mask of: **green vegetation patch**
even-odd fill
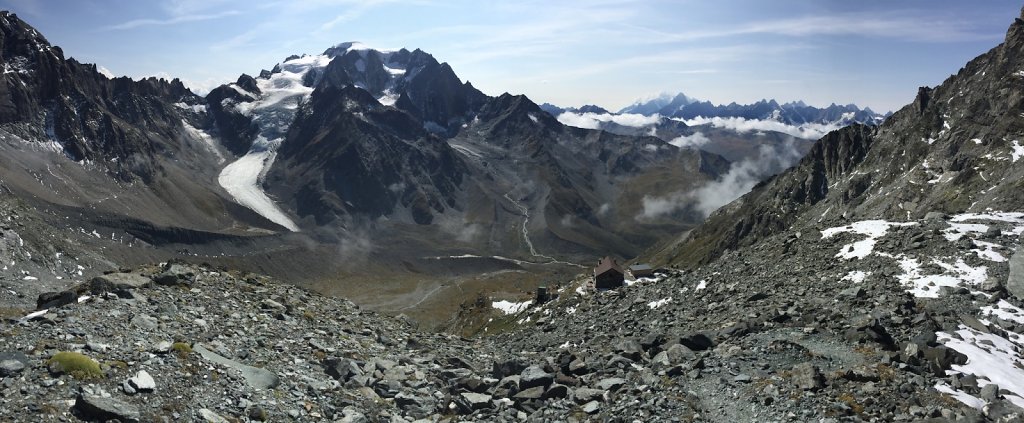
[[[54,373],[64,373],[69,374],[76,379],[83,380],[99,379],[105,377],[98,362],[80,353],[63,351],[57,353],[46,362]]]
[[[176,342],[171,345],[171,351],[174,351],[180,358],[184,358],[191,354],[193,350],[189,344],[184,342]]]

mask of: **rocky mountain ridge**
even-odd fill
[[[773,99],[769,100],[765,99],[749,104],[739,104],[735,102],[727,104],[716,105],[708,101],[701,101],[680,93],[674,96],[665,94],[647,101],[640,100],[618,111],[619,114],[639,114],[647,116],[657,115],[688,120],[700,117],[707,118],[740,118],[750,120],[773,120],[792,125],[839,123],[847,124],[852,123],[879,124],[887,115],[878,114],[869,108],[862,109],[853,104],[841,105],[834,104],[821,108],[808,105],[802,101],[789,102],[781,104]]]

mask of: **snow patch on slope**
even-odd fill
[[[846,226],[829,228],[822,231],[822,239],[826,239],[840,233],[851,232],[862,235],[867,235],[866,239],[849,244],[844,245],[836,256],[845,259],[863,259],[872,253],[877,239],[885,235],[890,227],[897,226],[907,226],[916,225],[916,222],[890,222],[882,220],[869,220],[867,221],[859,221]]]
[[[492,302],[492,307],[502,312],[503,314],[508,315],[518,314],[528,308],[533,302],[532,300],[527,301],[523,302],[512,302],[505,300]]]

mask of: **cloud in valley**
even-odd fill
[[[680,136],[670,141],[669,144],[682,148],[697,148],[711,141],[707,136],[700,132],[697,132],[691,135],[686,135]]]
[[[638,114],[599,114],[590,112],[586,113],[564,112],[557,117],[558,121],[566,125],[576,127],[588,129],[600,129],[601,123],[612,122],[619,125],[638,128],[658,124],[662,118],[658,115],[647,116]]]
[[[798,161],[801,156],[791,138],[790,142],[774,147],[766,145],[762,146],[757,157],[735,163],[731,166],[729,171],[719,179],[705,184],[693,190],[676,192],[663,197],[646,195],[642,200],[643,211],[635,218],[639,221],[647,221],[672,214],[679,211],[691,208],[705,217],[720,207],[731,202],[750,191],[758,182],[769,176],[778,169],[788,168]]]

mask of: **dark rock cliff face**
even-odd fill
[[[198,126],[202,125],[202,117],[173,104],[189,107],[202,101],[177,80],[169,81],[152,78],[136,81],[126,78],[109,79],[97,72],[95,65],[82,64],[72,59],[65,59],[61,50],[51,46],[39,33],[13,14],[3,11],[0,15],[0,59],[4,72],[0,79],[0,124],[27,124],[36,137],[59,143],[70,158],[77,161],[88,160],[104,163],[122,180],[140,178],[149,182],[158,171],[155,156],[180,147],[177,141],[185,118]]]
[[[341,50],[342,46],[326,50],[326,55],[337,55],[323,71],[321,86],[333,86],[338,88],[355,85],[378,97],[388,92],[397,97],[395,107],[408,113],[425,123],[430,123],[434,133],[444,136],[452,136],[481,106],[488,98],[468,82],[463,84],[447,63],[440,63],[432,56],[418,49],[411,52],[405,49],[384,53],[373,50]],[[388,64],[404,71],[400,78],[394,79],[387,70]]]
[[[206,100],[207,105],[216,127],[216,133],[219,137],[224,147],[234,154],[239,155],[245,154],[249,149],[259,130],[250,117],[243,115],[233,105],[243,102],[251,102],[257,99],[227,85],[223,85],[214,89],[207,95]],[[260,93],[254,80],[243,74],[236,83],[246,91],[255,94]]]
[[[323,85],[313,93],[310,103],[300,110],[268,178],[267,185],[282,198],[288,198],[300,216],[313,216],[318,224],[326,224],[343,215],[361,215],[373,218],[392,214],[399,208],[408,208],[415,223],[430,224],[434,215],[455,206],[455,195],[464,173],[464,165],[446,143],[426,132],[411,116],[399,110],[383,107],[364,90],[351,86],[344,88]]]
[[[1016,19],[1007,32],[1005,42],[971,61],[955,75],[934,88],[922,87],[913,102],[894,114],[876,129],[857,125],[832,132],[821,139],[799,165],[756,187],[752,192],[719,210],[683,241],[660,252],[658,256],[665,261],[690,265],[709,262],[728,250],[752,243],[790,227],[815,228],[819,223],[860,217],[896,219],[921,218],[929,212],[954,213],[985,210],[1021,210],[1024,169],[1014,163],[1022,157],[1020,140],[1024,138],[1024,70],[1024,21]]]

